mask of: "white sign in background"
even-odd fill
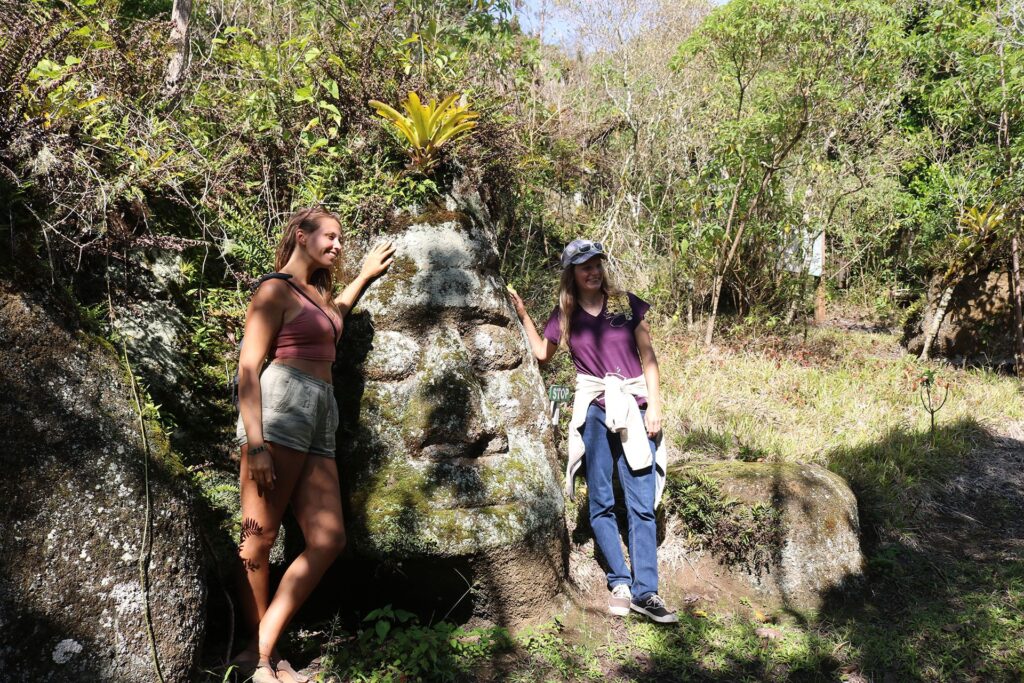
[[[808,274],[814,277],[821,277],[823,270],[825,239],[825,234],[823,230],[813,234],[809,229],[805,229],[785,246],[782,256],[783,267],[790,272],[802,274]]]

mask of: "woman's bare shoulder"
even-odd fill
[[[274,278],[263,281],[256,289],[251,300],[251,308],[262,309],[284,309],[290,305],[293,297],[289,285],[282,279]]]

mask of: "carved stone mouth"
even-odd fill
[[[422,457],[434,461],[473,460],[488,456],[504,454],[508,453],[508,438],[503,434],[485,434],[472,441],[462,442],[448,442],[425,445],[421,451]]]

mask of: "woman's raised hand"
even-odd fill
[[[508,295],[515,309],[517,315],[521,321],[525,318],[526,312],[525,304],[520,296],[511,286],[507,286]]]
[[[367,280],[371,280],[379,276],[385,272],[394,260],[395,246],[391,241],[385,241],[374,246],[369,252],[364,260],[361,271],[361,277]]]

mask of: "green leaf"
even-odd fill
[[[323,100],[319,100],[318,104],[321,108],[325,109],[333,114],[336,122],[340,122],[341,114],[338,108],[334,105]]]
[[[43,59],[29,72],[29,80],[49,79],[56,78],[62,73],[62,67],[51,60],[47,59]]]
[[[381,620],[376,622],[375,631],[377,635],[380,640],[384,640],[391,628],[391,623],[385,620]]]

